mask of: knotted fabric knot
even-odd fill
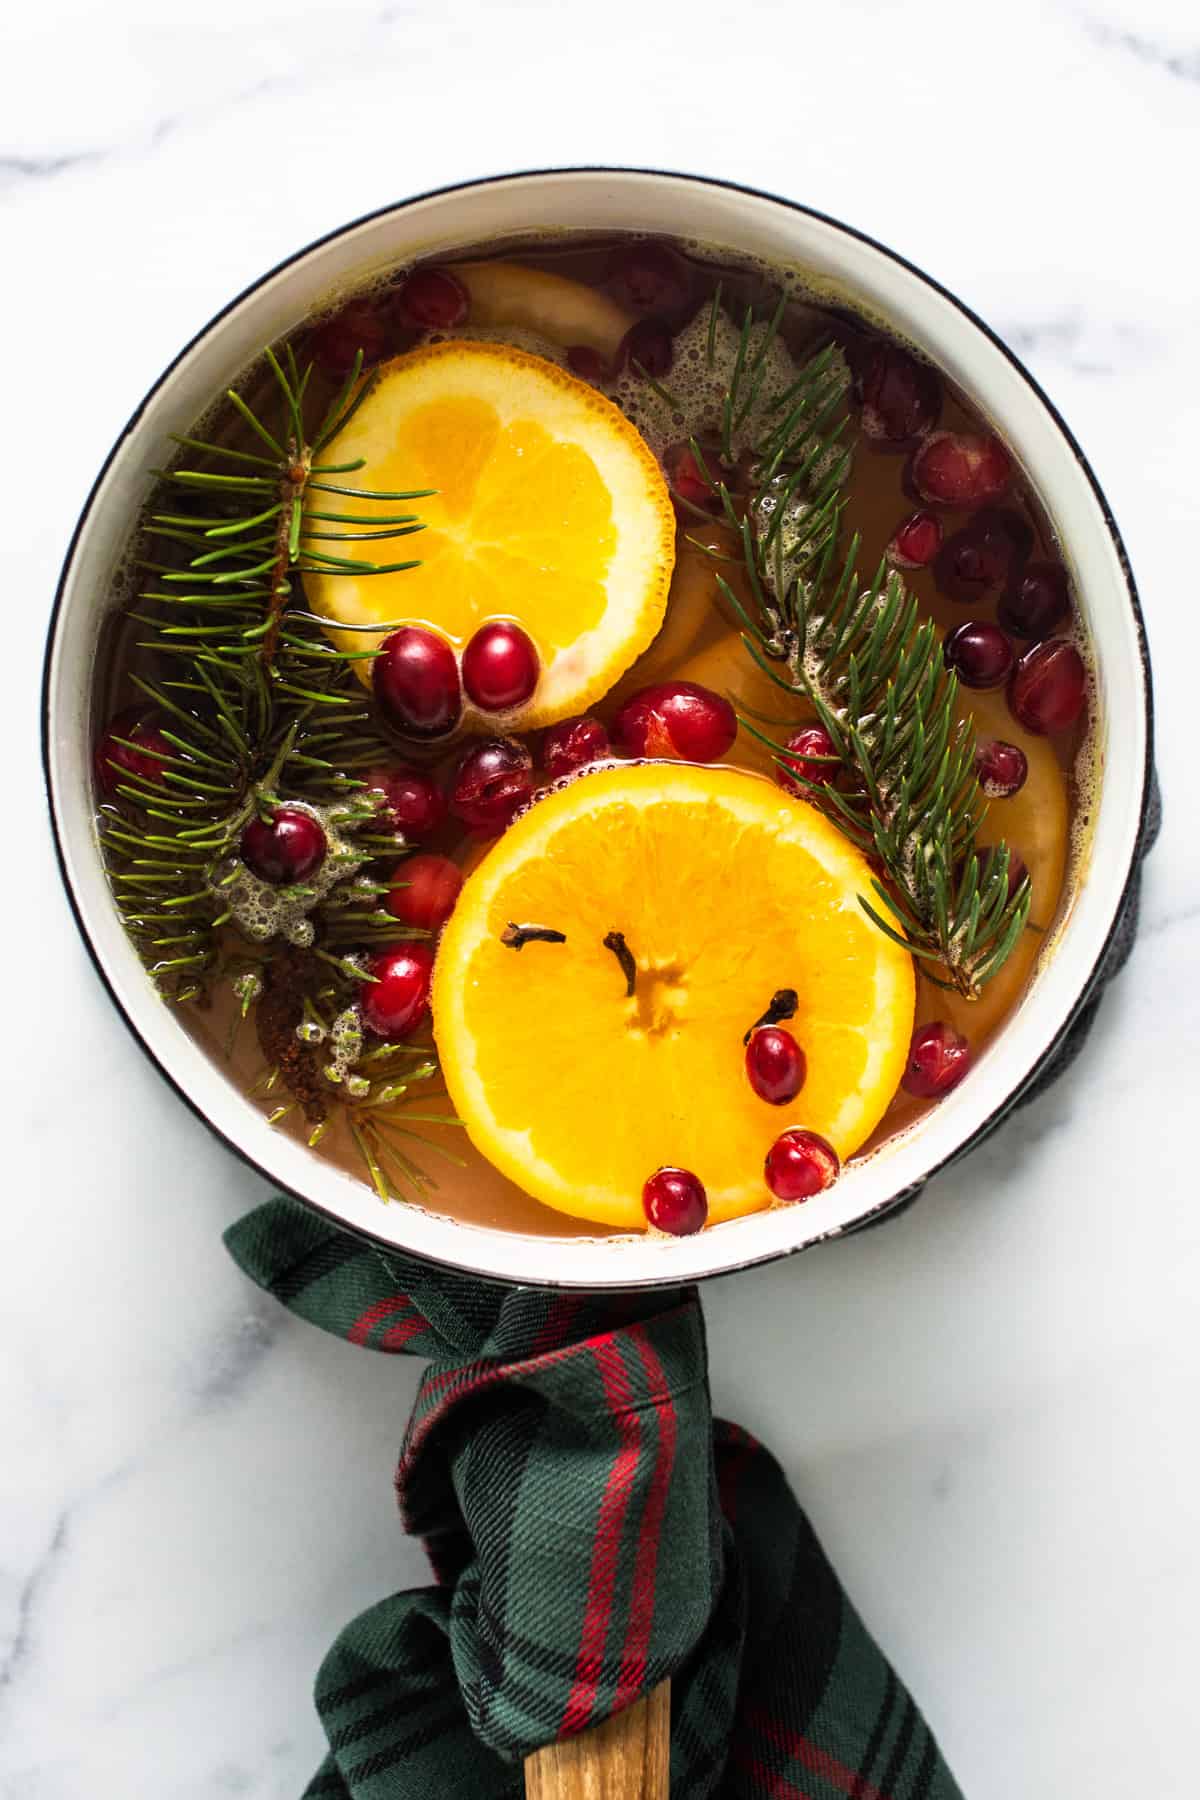
[[[306,1792],[310,1800],[425,1800],[435,1795],[521,1800],[523,1757],[547,1742],[582,1731],[672,1678],[671,1800],[952,1800],[959,1793],[914,1705],[855,1615],[773,1458],[748,1432],[712,1418],[702,1311],[693,1288],[628,1295],[571,1295],[495,1286],[412,1262],[352,1238],[290,1200],[258,1207],[226,1235],[241,1268],[299,1315],[365,1348],[428,1358],[399,1457],[395,1486],[404,1527],[426,1544],[437,1584],[384,1599],[347,1625],[322,1663],[315,1692],[330,1751]]]

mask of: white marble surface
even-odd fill
[[[8,409],[3,436],[7,790],[5,1200],[0,1217],[0,1797],[11,1800],[297,1796],[320,1750],[309,1685],[325,1645],[358,1607],[425,1574],[393,1517],[390,1470],[417,1371],[337,1344],[260,1299],[223,1255],[219,1231],[260,1191],[166,1091],[102,999],[57,886],[38,788],[35,676],[53,582],[74,514],[116,429],[161,366],[223,300],[283,254],[346,217],[423,187],[506,167],[601,160],[693,167],[790,192],[888,239],[963,294],[1019,348],[1076,428],[1115,506],[1142,585],[1156,660],[1168,828],[1149,871],[1145,935],[1083,1058],[1062,1085],[888,1230],[713,1287],[708,1296],[718,1404],[764,1435],[783,1459],[859,1605],[923,1700],[971,1800],[1185,1800],[1195,1794],[1195,1673],[1200,1657],[1200,1472],[1195,1409],[1200,1237],[1195,1141],[1200,854],[1190,833],[1198,669],[1195,470],[1200,427],[1195,179],[1200,153],[1200,24],[1188,0],[1017,0],[988,9],[932,0],[746,5],[618,0],[592,12],[538,0],[434,6],[427,0],[210,0],[200,9],[143,0],[43,0],[6,11],[0,46],[0,334]]]

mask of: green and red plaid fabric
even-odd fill
[[[960,1793],[923,1718],[855,1614],[773,1457],[744,1430],[712,1418],[701,1305],[693,1288],[633,1296],[564,1295],[489,1285],[380,1252],[287,1200],[258,1207],[226,1234],[231,1253],[251,1277],[301,1317],[366,1348],[429,1360],[401,1451],[395,1483],[403,1522],[428,1546],[437,1585],[388,1597],[350,1623],[318,1671],[315,1697],[330,1749],[304,1800],[522,1800],[522,1757],[551,1740],[583,1730],[672,1676],[671,1800],[954,1800]]]

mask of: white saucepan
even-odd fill
[[[45,677],[45,759],[53,824],[66,887],[98,971],[135,1036],[178,1092],[230,1146],[267,1177],[352,1230],[419,1256],[505,1280],[592,1288],[680,1282],[754,1263],[805,1247],[879,1216],[977,1138],[1012,1104],[1068,1027],[1095,979],[1132,878],[1148,794],[1151,708],[1149,674],[1136,593],[1116,527],[1089,467],[1062,419],[1017,359],[968,309],[911,264],[845,225],[788,201],[715,181],[652,171],[582,169],[525,173],[467,184],[413,198],[339,230],[282,264],[229,304],[179,355],[137,408],[100,473],[70,544],[51,619]],[[115,567],[170,432],[183,432],[267,344],[289,331],[319,303],[398,264],[537,228],[661,233],[696,239],[800,268],[920,347],[971,395],[1015,453],[1054,523],[1086,617],[1097,661],[1101,777],[1088,862],[1054,949],[1006,1028],[962,1085],[912,1129],[805,1205],[765,1211],[682,1238],[553,1239],[473,1226],[408,1205],[382,1205],[369,1187],[275,1130],[193,1040],[153,989],[112,905],[96,837],[91,776],[93,675]]]

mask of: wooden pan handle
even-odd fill
[[[525,1759],[526,1800],[667,1800],[669,1778],[670,1685],[664,1680],[647,1697],[588,1731],[570,1739],[552,1744]]]

